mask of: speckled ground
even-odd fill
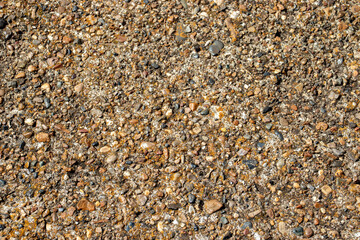
[[[80,0],[0,1],[0,235],[5,239],[253,239],[360,239],[359,111],[360,3],[354,0],[261,1],[191,0],[166,1],[160,0],[81,1]]]

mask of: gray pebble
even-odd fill
[[[199,113],[202,115],[208,115],[209,113],[209,108],[208,110],[207,108],[203,110]]]
[[[282,136],[282,132],[281,134],[278,130],[275,130],[275,135],[278,137],[280,141],[283,141],[284,139],[283,134]]]
[[[302,236],[304,232],[304,231],[302,227],[298,227],[293,229],[293,233],[298,236]]]
[[[50,100],[49,98],[45,98],[44,100],[45,106],[46,108],[50,108],[51,105]]]
[[[221,49],[216,45],[212,45],[209,47],[209,51],[213,56],[217,56],[220,52]]]
[[[228,223],[229,222],[227,218],[225,217],[221,217],[220,220],[220,222],[224,225]]]
[[[219,47],[220,50],[224,48],[224,44],[220,41],[219,40],[215,40],[213,43],[213,45],[217,45],[215,46]]]
[[[191,202],[191,204],[195,203],[196,199],[195,195],[191,194],[189,194],[188,198],[190,204]]]
[[[247,228],[251,229],[253,226],[251,222],[245,222],[241,227],[241,229],[246,229]]]

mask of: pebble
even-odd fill
[[[327,197],[332,191],[332,190],[330,186],[326,185],[324,185],[321,189],[322,193],[326,195]]]
[[[243,225],[241,227],[241,229],[246,229],[247,228],[251,229],[253,226],[251,222],[247,222],[243,223]]]
[[[308,238],[312,237],[314,233],[312,229],[308,227],[304,229],[304,236]]]
[[[281,134],[278,130],[275,130],[274,132],[277,137],[278,137],[280,141],[283,141],[284,139],[283,134],[282,136],[282,132]]]
[[[36,135],[35,137],[38,142],[50,142],[50,137],[48,133],[41,132],[37,134]]]
[[[214,56],[220,55],[219,54],[221,50],[217,45],[210,45],[209,50],[210,53]]]
[[[148,198],[144,195],[140,195],[139,197],[138,195],[138,200],[137,200],[139,205],[142,206],[144,206],[148,200]]]
[[[76,204],[78,210],[89,211],[94,211],[95,209],[95,205],[89,201],[85,198],[81,199],[77,204],[77,206]]]
[[[5,180],[0,180],[0,187],[4,187],[7,183]]]
[[[201,115],[205,115],[204,116],[209,114],[209,109],[206,108],[204,109],[200,112]]]
[[[258,163],[258,161],[254,160],[243,160],[242,163],[244,164],[251,170],[257,167]]]
[[[272,107],[271,106],[267,106],[263,109],[262,113],[265,114],[272,111]]]
[[[168,204],[167,207],[172,210],[179,210],[177,209],[181,208],[181,204],[177,203],[175,204]]]
[[[114,163],[117,159],[117,155],[115,154],[111,154],[106,158],[105,162],[106,160],[106,163],[110,164]]]
[[[50,108],[51,105],[50,100],[49,98],[44,98],[45,109],[46,107],[47,109]]]
[[[298,227],[293,229],[293,233],[298,236],[302,236],[304,233],[304,229],[302,227]]]
[[[229,221],[228,220],[226,217],[221,217],[220,219],[220,223],[224,224],[222,225],[228,224]]]
[[[205,211],[209,214],[211,214],[219,210],[223,207],[223,204],[219,201],[215,199],[212,200],[206,201],[205,200],[204,207]]]
[[[188,199],[190,204],[191,202],[191,204],[195,203],[196,199],[196,196],[192,194],[189,194]]]
[[[0,18],[0,29],[4,29],[6,27],[7,23],[7,22],[4,18]]]
[[[280,223],[279,221],[278,228],[279,232],[283,235],[286,235],[288,230],[287,231],[286,223],[281,221]]]

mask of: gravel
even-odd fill
[[[9,1],[0,2],[0,199],[2,210],[0,217],[0,235],[6,239],[154,239],[293,239],[297,238],[320,239],[359,239],[360,150],[359,140],[359,69],[360,63],[359,26],[360,6],[358,1],[246,1],[202,0],[156,1],[152,0],[96,1]]]

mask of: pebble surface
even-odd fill
[[[360,3],[354,0],[342,1],[326,0],[270,1],[181,0],[177,1],[133,0],[77,1],[63,0],[0,1],[0,206],[0,239],[270,239],[359,239],[360,183],[359,106],[360,26]]]

